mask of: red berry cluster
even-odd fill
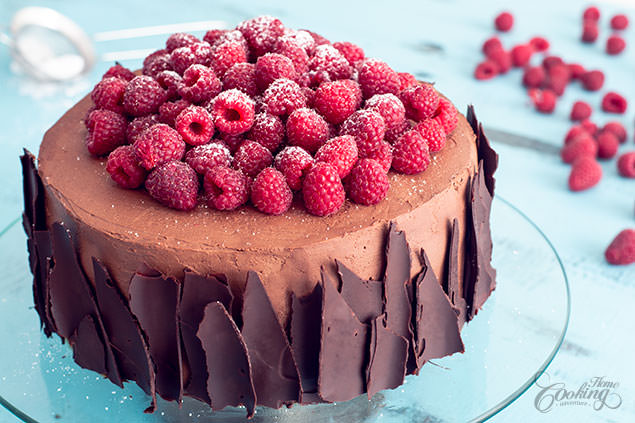
[[[620,32],[624,30],[628,27],[629,21],[627,16],[623,14],[617,14],[612,17],[610,21],[610,26],[614,33],[607,37],[605,49],[607,54],[612,55],[617,55],[623,52],[626,47],[626,43]],[[591,6],[584,10],[583,15],[582,31],[581,38],[582,42],[591,44],[596,42],[599,36],[600,30],[599,31],[600,10],[595,6]]]
[[[233,210],[249,202],[264,214],[282,214],[290,208],[296,192],[309,213],[322,217],[337,212],[348,198],[355,203],[366,205],[376,204],[385,198],[390,186],[388,173],[392,167],[397,173],[412,174],[423,172],[432,160],[430,155],[444,148],[447,136],[456,127],[458,114],[453,105],[428,84],[418,82],[413,75],[397,72],[380,60],[367,58],[361,48],[349,42],[332,43],[311,31],[286,29],[277,18],[263,16],[241,22],[234,30],[211,30],[201,40],[191,34],[175,33],[167,39],[165,47],[145,57],[141,76],[137,75],[118,64],[110,68],[91,93],[95,105],[86,118],[87,135],[86,144],[91,154],[108,157],[106,168],[114,181],[124,188],[133,189],[143,186],[154,199],[171,208],[191,211],[200,201],[217,210]]]

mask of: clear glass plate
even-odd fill
[[[568,324],[570,307],[569,288],[564,268],[552,244],[532,221],[507,201],[497,196],[492,207],[493,261],[498,273],[496,290],[475,319],[462,332],[466,352],[425,364],[419,376],[408,376],[404,385],[396,389],[381,392],[369,400],[363,396],[344,403],[301,406],[278,410],[258,408],[252,422],[400,422],[482,421],[492,416],[522,395],[549,365],[562,343]],[[0,375],[0,402],[24,422],[89,422],[94,423],[120,421],[151,422],[245,422],[244,409],[229,409],[212,413],[205,404],[186,398],[182,407],[160,400],[155,414],[142,414],[150,399],[135,385],[127,382],[123,391],[99,375],[81,368],[73,362],[71,349],[56,337],[48,339],[41,333],[37,316],[32,303],[31,275],[28,269],[24,232],[17,220],[0,233]]]

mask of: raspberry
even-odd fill
[[[290,146],[291,147],[286,147],[276,155],[274,163],[276,169],[280,171],[284,176],[289,186],[292,190],[297,191],[302,188],[302,182],[305,175],[313,165],[316,162],[310,154],[300,147]]]
[[[626,142],[627,135],[626,131],[623,125],[620,122],[615,121],[606,123],[602,129],[602,132],[607,132],[605,131],[611,132],[617,137],[619,142],[622,143]]]
[[[607,92],[604,96],[601,104],[602,110],[608,113],[623,114],[626,110],[628,105],[627,101],[624,97],[619,94],[615,92]]]
[[[160,117],[157,115],[146,115],[148,116],[140,117],[136,118],[129,123],[126,129],[126,139],[128,144],[133,144],[136,140],[145,130],[154,125],[160,123]]]
[[[173,101],[179,98],[179,94],[178,91],[183,82],[182,76],[173,71],[165,70],[157,74],[156,79],[159,84],[166,92],[166,99],[169,101]]]
[[[241,32],[248,43],[251,53],[258,57],[273,50],[277,39],[284,34],[284,27],[282,23],[279,19],[269,16],[261,16],[241,22],[236,29]]]
[[[313,154],[326,142],[330,135],[329,124],[316,111],[306,108],[301,108],[294,111],[290,114],[286,124],[287,137],[289,145],[299,146]]]
[[[611,264],[618,265],[625,265],[635,263],[635,229],[625,229],[618,234],[606,249],[605,254],[606,261]]]
[[[590,188],[596,185],[600,180],[602,176],[602,168],[593,156],[584,155],[575,160],[573,163],[569,177],[568,183],[570,191],[582,191]]]
[[[211,68],[213,57],[213,50],[210,44],[203,42],[198,42],[190,45],[189,48],[193,54],[195,59],[194,64],[200,64]]]
[[[599,33],[598,25],[596,21],[586,20],[583,24],[583,28],[581,37],[581,41],[585,43],[593,43],[598,39]]]
[[[102,77],[103,80],[110,77],[114,77],[122,79],[125,81],[129,81],[135,77],[135,73],[116,62],[115,66],[110,67]]]
[[[251,97],[255,96],[258,92],[256,84],[255,73],[255,64],[249,63],[238,63],[231,67],[223,76],[222,82],[223,84],[223,90],[237,89],[245,93]]]
[[[169,63],[172,69],[178,73],[182,75],[185,71],[189,67],[194,64],[198,64],[197,59],[190,46],[186,46],[175,49],[171,52],[169,56]]]
[[[106,166],[106,170],[117,184],[123,188],[130,189],[134,189],[140,187],[145,182],[147,175],[147,171],[140,166],[132,145],[124,145],[118,147],[109,154]]]
[[[304,96],[306,100],[307,107],[312,108],[314,107],[315,103],[315,91],[312,89],[308,87],[302,87],[302,91]]]
[[[245,63],[248,59],[247,52],[242,44],[237,41],[227,41],[214,47],[212,51],[212,60],[211,64],[215,74],[221,77],[224,75],[227,70],[237,63]]]
[[[430,152],[437,152],[441,150],[445,145],[446,141],[446,135],[442,127],[438,123],[438,122],[432,119],[429,119],[422,121],[414,127],[414,130],[418,131],[419,133],[427,143],[429,148]]]
[[[626,43],[624,39],[618,35],[611,35],[606,42],[606,50],[607,54],[612,55],[617,55],[621,53],[626,47]]]
[[[285,34],[282,38],[288,38],[294,40],[298,45],[304,49],[308,56],[312,56],[315,50],[316,42],[313,36],[306,30],[286,30]]]
[[[265,90],[274,81],[280,78],[286,78],[292,80],[296,80],[297,76],[293,62],[288,57],[275,53],[267,53],[257,59],[255,69],[256,85],[261,92]]]
[[[438,107],[440,97],[432,85],[426,84],[420,84],[408,88],[400,93],[399,96],[404,105],[406,113],[406,117],[417,121],[421,121],[432,117]]]
[[[360,155],[374,150],[379,147],[379,143],[383,140],[385,133],[385,124],[383,119],[380,114],[372,110],[358,110],[343,122],[340,128],[340,135],[353,135],[355,138]]]
[[[545,84],[545,88],[552,90],[556,95],[561,96],[564,92],[566,88],[570,81],[570,72],[568,66],[563,64],[556,64],[547,69],[547,79]]]
[[[221,29],[213,29],[206,32],[203,38],[203,40],[213,46],[214,46],[219,39],[226,33],[230,31],[222,29]]]
[[[212,108],[212,113],[216,127],[222,132],[232,135],[237,135],[245,132],[249,130],[253,124],[255,112],[255,102],[244,93],[236,89],[231,89],[220,93],[215,99]]]
[[[178,91],[182,97],[192,103],[202,103],[215,97],[222,91],[221,83],[212,70],[204,65],[196,64],[192,64],[183,74],[183,82]]]
[[[597,142],[588,134],[582,134],[571,141],[564,146],[561,151],[561,157],[564,163],[573,163],[578,158],[584,156],[596,157],[598,150]]]
[[[299,76],[298,81],[297,81],[301,87],[315,88],[319,87],[322,83],[327,82],[331,82],[331,79],[327,71],[319,71],[311,70],[306,72]]]
[[[597,154],[598,158],[603,159],[610,159],[616,156],[618,149],[619,145],[619,141],[616,136],[612,133],[607,131],[608,132],[601,132],[597,137],[598,152]]]
[[[418,131],[412,129],[403,135],[393,144],[393,155],[392,166],[397,172],[405,174],[417,174],[426,170],[431,160],[428,144]]]
[[[251,192],[251,200],[254,206],[260,211],[267,214],[276,215],[280,215],[288,210],[293,200],[293,193],[289,187],[283,174],[271,166],[262,170],[258,175],[252,185]]]
[[[635,178],[635,151],[633,152],[628,152],[621,155],[617,161],[617,166],[619,174],[624,177],[631,178]]]
[[[458,124],[458,112],[454,105],[447,99],[440,96],[439,105],[437,109],[434,114],[433,119],[437,121],[447,135],[451,134],[454,130]]]
[[[244,36],[240,31],[236,30],[226,30],[212,43],[209,44],[215,47],[226,42],[236,42],[240,43],[247,54],[248,59],[251,55],[250,54],[249,46]],[[254,59],[255,62],[255,56]]]
[[[546,71],[548,71],[555,66],[563,65],[565,64],[562,58],[558,56],[556,56],[551,55],[545,57],[542,62],[542,66],[544,67]]]
[[[495,27],[498,31],[505,32],[509,31],[512,27],[514,22],[514,18],[512,14],[508,12],[501,12],[495,19],[494,24],[495,22]]]
[[[317,216],[326,216],[337,212],[341,207],[345,200],[345,191],[336,169],[332,165],[322,162],[318,162],[309,170],[304,179],[302,190],[304,204],[308,212]]]
[[[359,159],[371,159],[377,161],[387,174],[390,169],[392,164],[393,155],[392,157],[392,145],[385,141],[379,143],[378,147],[371,151],[361,150],[359,154]]]
[[[295,82],[289,79],[281,78],[273,82],[266,90],[263,95],[263,101],[266,106],[269,113],[280,116],[287,116],[295,110],[306,106],[306,98],[303,93],[302,88]]]
[[[600,13],[599,9],[595,6],[591,6],[587,8],[586,8],[583,13],[583,20],[585,21],[589,21],[598,22],[600,18]]]
[[[534,51],[532,46],[528,44],[522,44],[513,47],[510,52],[513,67],[522,67],[526,66],[529,62],[532,56]]]
[[[496,64],[499,74],[505,74],[510,70],[512,66],[512,59],[510,53],[504,50],[494,50],[489,56],[489,60]]]
[[[301,30],[308,33],[313,38],[315,46],[316,47],[320,45],[327,44],[331,44],[329,40],[321,35],[309,30]]]
[[[190,106],[190,102],[186,100],[181,99],[174,102],[166,102],[162,104],[159,108],[159,114],[158,121],[168,125],[174,127],[176,118],[183,110]],[[132,143],[133,141],[129,141]]]
[[[358,204],[367,205],[379,204],[386,196],[390,186],[387,174],[379,163],[372,159],[360,159],[351,171],[349,176],[346,181],[346,191],[351,200]]]
[[[348,175],[352,168],[358,160],[358,149],[354,137],[347,135],[337,137],[333,138],[328,141],[319,149],[315,155],[315,160],[319,162],[324,162],[333,166],[336,170],[340,179],[344,179]]]
[[[319,113],[323,115],[328,122],[335,124],[340,124],[354,112],[357,110],[361,103],[361,88],[354,82],[348,83],[343,80],[322,83],[315,92],[315,107]]]
[[[196,172],[186,163],[179,161],[169,161],[153,170],[148,177],[145,183],[145,186],[150,196],[162,204],[178,210],[191,210],[196,206],[198,189],[198,178]]]
[[[481,63],[479,63],[475,69],[474,74],[475,79],[480,80],[488,80],[493,78],[499,74],[499,70],[497,65],[492,61],[488,60]]]
[[[186,47],[195,43],[201,42],[198,38],[193,35],[186,33],[172,33],[166,41],[166,49],[169,53],[176,49],[182,47]]]
[[[175,127],[185,142],[191,145],[196,146],[208,143],[211,139],[214,132],[214,126],[211,114],[205,108],[198,106],[189,106],[178,115],[175,120]]]
[[[489,57],[491,53],[495,52],[493,51],[503,50],[503,46],[502,43],[499,38],[495,36],[488,39],[483,43],[482,48],[482,52],[486,55],[484,56]]]
[[[124,112],[123,103],[123,98],[127,83],[124,79],[113,77],[103,79],[98,83],[97,83],[91,93],[91,97],[95,105],[99,109],[105,109],[113,111],[120,114]]]
[[[342,79],[350,79],[353,73],[353,69],[351,65],[344,55],[341,54],[334,46],[324,44],[316,47],[314,55],[310,60],[309,65],[309,69],[315,71],[323,71],[327,73],[331,81]]]
[[[582,76],[586,73],[586,69],[581,65],[576,63],[572,63],[567,65],[569,70],[570,76],[572,80],[581,80]]]
[[[232,154],[236,152],[240,146],[246,139],[244,134],[238,135],[230,135],[221,133],[219,142],[221,142],[226,145],[229,150]]]
[[[387,93],[398,94],[401,83],[397,73],[385,63],[376,59],[366,59],[359,69],[358,81],[361,87],[364,98],[369,98],[376,94],[383,94]]]
[[[386,130],[388,130],[398,126],[401,126],[405,119],[406,110],[404,105],[398,97],[392,94],[378,94],[368,99],[365,103],[365,108],[378,112],[383,118],[386,126]]]
[[[282,55],[290,59],[293,63],[296,74],[299,75],[305,73],[309,68],[309,57],[305,49],[300,44],[296,38],[285,35],[278,40],[274,49],[274,52]]]
[[[230,167],[232,159],[229,149],[222,144],[215,142],[210,142],[212,143],[196,146],[188,151],[185,156],[185,162],[193,168],[198,174],[203,175],[207,174],[212,169],[218,166],[225,167]]]
[[[346,58],[350,65],[356,65],[354,64],[361,61],[365,59],[365,54],[362,48],[352,43],[348,42],[336,42],[332,45]]]
[[[584,119],[580,124],[588,134],[592,135],[590,136],[595,136],[597,133],[598,128],[597,125],[588,119]]]
[[[530,89],[529,92],[530,97],[535,107],[538,112],[548,114],[553,113],[554,109],[555,109],[557,97],[555,92],[550,89]]]
[[[532,47],[535,52],[544,52],[548,50],[550,46],[550,44],[548,40],[543,37],[537,36],[538,37],[533,37],[529,42],[530,46]]]
[[[285,134],[285,127],[281,120],[278,116],[277,116],[264,112],[255,115],[254,123],[251,129],[247,135],[247,138],[260,144],[272,152],[276,150],[283,141]]]
[[[119,146],[125,144],[126,138],[127,121],[123,116],[110,110],[98,109],[91,112],[86,122],[88,131],[86,138],[86,146],[89,152],[96,156],[101,156],[109,153]]]
[[[583,101],[576,101],[573,105],[570,115],[570,121],[581,121],[587,119],[591,116],[592,112],[591,106],[587,103]]]
[[[588,131],[583,127],[580,125],[576,125],[571,127],[565,136],[564,142],[565,146],[581,135],[589,135]]]
[[[171,57],[169,53],[165,50],[158,50],[148,56],[144,59],[142,71],[143,75],[154,77],[159,73],[166,70],[172,70]]]
[[[242,171],[246,175],[250,177],[256,177],[261,170],[271,165],[273,160],[271,152],[260,144],[254,141],[246,140],[240,146],[237,150],[234,157],[233,167],[238,170]]]
[[[129,82],[126,87],[123,98],[123,106],[126,112],[134,117],[143,116],[157,112],[160,105],[165,102],[167,96],[165,90],[160,86],[158,82],[151,77],[143,75],[136,77]]]
[[[148,170],[150,170],[158,166],[171,161],[179,160],[183,157],[185,150],[185,143],[177,131],[165,124],[156,124],[143,132],[137,139],[134,144],[135,153],[139,159],[141,166]]]
[[[418,84],[418,82],[415,76],[409,73],[403,72],[399,72],[398,75],[400,82],[400,86],[399,91],[401,91],[411,86]]]
[[[612,17],[610,21],[610,25],[612,29],[617,30],[623,30],[627,28],[629,24],[629,21],[627,16],[623,14],[617,14]]]
[[[204,189],[206,194],[208,206],[218,210],[233,210],[246,203],[249,198],[250,183],[249,178],[239,171],[223,166],[218,166],[212,168],[204,174]]]

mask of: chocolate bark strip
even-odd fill
[[[363,280],[356,275],[342,263],[336,259],[337,270],[341,281],[341,292],[342,296],[358,318],[363,323],[370,324],[373,320],[383,312],[384,304],[384,292],[383,281]]]
[[[334,284],[322,268],[322,279],[321,283],[323,291],[321,338],[319,364],[318,393],[322,399],[329,402],[346,401],[363,394],[366,390],[365,386],[368,346],[368,326],[360,322],[337,290]]]
[[[477,147],[479,160],[483,160],[484,164],[483,168],[485,172],[484,177],[490,196],[494,197],[495,181],[494,174],[497,168],[499,156],[491,147],[489,140],[485,134],[483,128],[482,123],[479,122],[475,114],[474,108],[471,104],[468,108],[466,117],[473,130],[477,137]]]
[[[461,328],[466,321],[467,309],[467,304],[463,296],[463,292],[460,288],[458,272],[459,268],[459,258],[458,254],[459,246],[459,235],[458,221],[455,217],[452,222],[450,233],[447,256],[447,293],[450,300],[456,311]]]
[[[129,302],[131,311],[138,321],[142,331],[145,335],[151,357],[156,369],[156,390],[159,395],[168,401],[173,400],[182,401],[182,388],[181,347],[177,317],[177,311],[180,294],[180,285],[172,278],[165,278],[161,276],[147,276],[137,273],[131,279],[129,290]]]
[[[49,264],[52,260],[52,249],[51,236],[49,230],[35,230],[33,233],[33,239],[29,240],[34,243],[37,259],[37,264],[34,274],[34,283],[33,288],[36,308],[43,324],[44,332],[48,338],[56,331],[51,312],[50,295],[49,282],[48,284],[49,274]]]
[[[232,302],[232,296],[224,278],[212,276],[207,277],[196,274],[190,271],[185,271],[180,304],[178,312],[181,330],[181,337],[189,369],[189,380],[184,382],[184,389],[185,393],[211,405],[211,400],[208,393],[208,378],[205,352],[196,334],[204,315],[205,307],[210,303],[219,301],[228,311]]]
[[[385,389],[393,389],[399,386],[403,383],[406,372],[406,361],[409,343],[405,338],[394,333],[391,329],[386,326],[385,314],[374,319],[371,324],[370,349],[369,362],[366,372],[367,394],[369,399],[376,393]]]
[[[298,297],[292,292],[290,330],[291,348],[298,367],[302,391],[302,402],[305,403],[305,394],[317,392],[317,386],[319,366],[320,337],[321,327],[322,289],[320,284],[316,284],[312,292],[304,297]]]
[[[206,384],[213,409],[219,410],[227,406],[237,406],[242,404],[247,408],[247,418],[253,417],[256,401],[255,392],[251,376],[252,372],[246,346],[240,332],[221,302],[210,302],[204,309],[204,314],[198,329],[197,336],[205,353],[206,361],[206,374],[209,374]]]
[[[290,404],[300,400],[300,384],[298,370],[286,334],[279,322],[261,280],[255,272],[249,270],[244,294],[242,314],[243,320],[242,335],[248,351],[253,373],[253,380],[258,404],[278,409],[282,404]]]
[[[86,314],[75,331],[70,337],[69,342],[73,347],[73,357],[76,363],[84,368],[93,370],[103,374],[107,374],[106,363],[106,357],[104,344],[100,337],[94,320],[91,315]]]
[[[154,404],[156,396],[154,367],[148,347],[143,337],[138,323],[130,311],[127,301],[109,275],[107,269],[97,259],[92,258],[96,298],[105,330],[108,336],[122,379],[136,381],[140,388],[152,397],[152,404]]]
[[[460,336],[459,322],[456,312],[433,271],[426,253],[422,249],[421,254],[423,265],[422,271],[416,277],[414,287],[416,301],[415,350],[417,365],[417,373],[426,361],[436,358],[440,358],[454,353],[464,351],[464,346]]]

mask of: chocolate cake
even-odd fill
[[[495,273],[490,264],[492,247],[488,222],[497,160],[471,106],[446,136],[444,148],[433,154],[426,170],[416,174],[387,173],[390,188],[382,201],[367,206],[346,200],[336,212],[322,217],[310,214],[296,195],[281,215],[263,214],[258,207],[246,204],[232,211],[218,210],[201,203],[185,211],[166,207],[143,189],[121,189],[109,176],[106,157],[97,157],[87,152],[85,119],[96,105],[89,95],[70,109],[44,136],[37,163],[29,151],[22,157],[25,205],[24,226],[27,234],[35,304],[46,335],[56,333],[71,345],[76,363],[105,375],[115,384],[134,380],[151,398],[150,412],[154,407],[155,395],[180,402],[184,394],[208,403],[214,410],[243,404],[251,416],[256,407],[343,401],[401,385],[406,374],[418,373],[426,361],[464,350],[459,331],[476,314],[495,287]]]

